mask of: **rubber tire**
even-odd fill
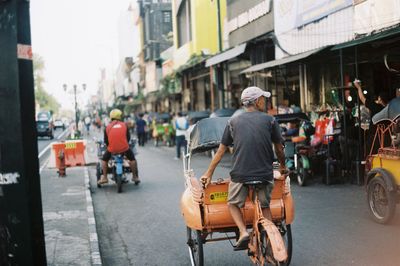
[[[261,225],[260,225],[259,229],[260,231],[261,245],[260,247],[261,249],[260,252],[263,252],[263,249],[268,250],[266,249],[270,250],[271,253],[267,255],[273,258],[272,249],[270,242],[268,240],[267,233]],[[263,265],[267,266],[272,265],[280,266],[283,265],[285,265],[280,262],[276,261],[275,262],[275,258],[273,262],[274,263],[270,263],[269,264],[266,253],[262,255],[265,256],[265,262]],[[263,248],[261,248],[261,246],[265,247]]]
[[[122,192],[122,175],[115,175],[115,181],[117,185],[117,192],[120,193]]]
[[[102,170],[101,169],[101,165],[99,161],[96,165],[96,177],[97,181],[99,181],[101,177]],[[96,185],[98,186],[96,187],[101,188],[101,185],[99,184]]]
[[[286,226],[286,234],[282,235],[283,238],[285,242],[286,250],[287,248],[288,257],[287,261],[284,263],[282,264],[281,262],[281,265],[290,265],[291,259],[292,259],[293,247],[293,241],[292,236],[291,225],[290,224],[288,225],[284,225],[282,226]]]
[[[204,266],[204,260],[203,243],[201,237],[201,233],[199,230],[195,230],[195,231],[188,227],[187,228],[187,242],[191,250],[193,255],[193,260],[195,264],[195,266]],[[192,247],[189,244],[189,243],[193,241],[194,241],[196,248],[197,246],[197,251]],[[194,237],[192,234],[193,232],[195,235]]]
[[[290,223],[289,225],[287,225],[283,224],[278,228],[287,227],[283,229],[285,229],[286,233],[283,233],[281,232],[283,240],[284,240],[288,256],[287,260],[283,262],[279,262],[275,261],[273,265],[286,266],[290,265],[292,257],[293,249],[293,243],[291,227]],[[259,229],[261,233],[261,237],[263,240],[265,239],[267,234],[261,224],[259,227],[261,229]],[[270,265],[267,261],[265,265]]]
[[[378,223],[383,224],[387,224],[393,217],[395,212],[396,206],[396,192],[394,191],[389,192],[388,187],[383,177],[381,176],[376,176],[370,180],[367,186],[367,201],[369,209],[369,212],[373,220]],[[373,190],[375,185],[380,185],[384,190],[385,195],[387,200],[388,210],[383,216],[376,216],[378,215],[374,209],[375,209],[372,198],[373,196]]]
[[[304,170],[302,159],[301,157],[298,157],[297,160],[296,178],[299,185],[300,186],[305,186],[309,177],[309,173],[308,172],[305,168]]]

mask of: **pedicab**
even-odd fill
[[[238,110],[231,108],[225,108],[221,109],[218,109],[216,110],[212,113],[210,115],[211,119],[213,117],[230,117]]]
[[[369,155],[366,161],[366,173],[365,180],[369,212],[374,221],[378,223],[385,224],[389,222],[393,218],[396,208],[396,204],[400,202],[400,112],[400,96],[390,102],[382,111],[378,113],[372,118],[372,122],[377,125],[377,127]],[[380,145],[377,154],[372,154],[373,148],[376,141]]]
[[[228,189],[230,178],[215,178],[208,187],[204,188],[191,167],[192,154],[200,153],[218,147],[226,124],[229,117],[216,117],[201,120],[191,129],[188,152],[184,157],[183,163],[185,182],[185,190],[181,198],[181,212],[187,228],[187,242],[192,265],[205,265],[205,243],[228,240],[232,245],[231,240],[239,240],[239,231],[230,214],[227,203]],[[262,216],[261,208],[254,192],[256,184],[246,184],[251,192],[242,211],[246,225],[251,232],[249,245],[245,249],[252,262],[261,265],[268,263],[275,265],[289,265],[292,254],[292,236],[291,225],[294,219],[294,204],[290,189],[290,180],[288,176],[280,175],[279,171],[274,171],[274,187],[270,204],[273,223]]]
[[[190,111],[187,116],[187,118],[189,122],[190,125],[194,125],[195,124],[199,121],[206,118],[210,117],[210,112],[208,111]]]

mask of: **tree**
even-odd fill
[[[43,72],[45,68],[45,64],[43,59],[40,55],[34,54],[33,59],[34,76],[35,100],[39,104],[41,109],[47,110],[52,112],[53,113],[58,113],[58,111],[60,107],[60,105],[54,97],[44,90],[44,81]]]

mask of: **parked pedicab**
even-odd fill
[[[190,111],[187,116],[187,119],[190,125],[194,125],[195,124],[199,121],[203,119],[208,118],[210,116],[210,112],[208,111]]]
[[[238,109],[228,108],[221,108],[223,109],[218,109],[214,111],[214,112],[210,114],[210,118],[217,117],[231,117],[237,110]]]
[[[366,162],[366,173],[365,180],[367,195],[368,205],[371,216],[375,221],[382,224],[386,224],[393,218],[397,203],[400,203],[400,97],[394,99],[379,113],[372,118],[372,122],[377,125],[374,140],[371,147],[377,142],[379,145],[378,154],[372,154],[372,148]]]
[[[181,211],[187,227],[187,241],[192,265],[204,265],[204,244],[211,242],[234,239],[238,240],[239,232],[229,212],[227,202],[229,178],[218,178],[205,188],[202,185],[191,167],[192,154],[203,152],[218,147],[226,124],[229,118],[225,117],[203,119],[197,123],[191,132],[188,152],[184,157],[184,174],[186,188],[181,198]],[[242,211],[247,226],[250,231],[250,240],[247,250],[247,254],[253,263],[261,265],[271,264],[276,265],[290,265],[292,253],[292,239],[291,224],[294,219],[294,205],[290,189],[290,178],[282,175],[278,171],[274,171],[274,187],[270,204],[273,222],[268,220],[263,217],[260,205],[254,190],[258,182],[245,183],[249,188],[250,194]]]

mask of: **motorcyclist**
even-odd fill
[[[129,161],[129,165],[131,169],[132,175],[132,181],[136,184],[140,183],[140,180],[138,176],[137,163],[134,154],[129,146],[130,134],[125,123],[121,121],[122,117],[122,112],[118,109],[113,109],[110,113],[110,117],[111,121],[107,127],[104,132],[104,141],[107,146],[107,149],[103,155],[102,160],[102,166],[103,174],[98,182],[100,184],[108,183],[107,171],[108,169],[108,162],[113,154],[123,154]]]

